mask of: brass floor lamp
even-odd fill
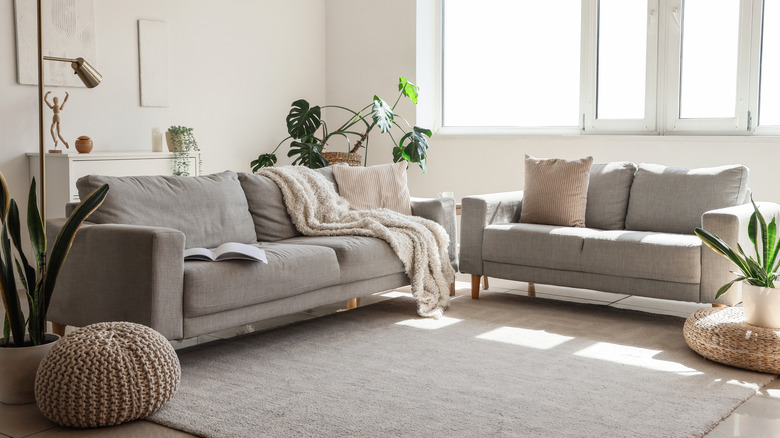
[[[44,86],[43,59],[47,60],[65,62],[71,62],[71,66],[80,79],[87,88],[94,88],[101,82],[102,78],[99,72],[82,58],[74,58],[76,59],[43,56],[42,0],[37,0],[37,34],[38,64],[38,100],[39,122],[39,132],[40,176],[39,174],[40,210],[41,220],[45,227],[46,221],[45,192],[46,188],[45,173],[45,148],[44,105]]]

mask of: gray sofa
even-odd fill
[[[407,285],[409,280],[400,261],[387,243],[380,239],[354,236],[332,237],[309,237],[300,235],[290,220],[279,189],[270,179],[255,174],[228,172],[198,177],[122,177],[88,176],[79,180],[77,186],[82,197],[104,183],[109,183],[110,191],[104,203],[79,230],[58,281],[49,310],[49,319],[57,324],[80,326],[103,321],[129,321],[144,324],[160,332],[168,339],[184,339]],[[215,247],[227,241],[255,244],[265,250],[269,264],[247,261],[202,262],[183,260],[183,249],[193,247]],[[450,261],[457,270],[455,239],[455,204],[453,199],[413,199],[412,213],[441,223],[451,236]],[[64,223],[64,218],[47,223],[47,232],[54,237]],[[332,169],[319,170],[335,185]]]
[[[618,163],[592,164],[587,195],[585,228],[519,223],[523,191],[464,197],[462,201],[460,272],[472,274],[472,298],[478,298],[481,276],[674,300],[732,305],[741,301],[741,286],[737,286],[718,300],[714,298],[719,287],[734,278],[730,262],[707,248],[693,232],[697,226],[717,234],[733,246],[739,241],[744,248],[752,247],[747,237],[747,223],[753,210],[747,185],[748,169],[740,165],[698,169],[683,169],[650,164]],[[762,203],[760,209],[768,215],[778,215],[780,207],[772,203]]]

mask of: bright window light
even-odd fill
[[[763,31],[761,65],[761,93],[759,115],[759,125],[780,125],[780,0],[764,0]]]
[[[685,0],[683,14],[680,107],[680,118],[735,118],[739,34],[740,0]]]
[[[597,119],[645,119],[645,97],[647,42],[647,0],[600,0],[599,5],[597,111]]]
[[[542,350],[549,350],[575,338],[546,332],[542,330],[533,330],[511,327],[502,327],[477,336],[477,339],[480,339],[499,342],[531,348]]]
[[[443,74],[443,126],[522,126],[526,127],[579,126],[579,108],[581,0],[530,1],[526,0],[444,0]]]

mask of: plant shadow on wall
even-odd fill
[[[196,140],[193,133],[193,128],[175,125],[168,128],[166,135],[166,139],[169,150],[174,153],[174,161],[173,176],[190,176],[190,153],[200,151]],[[198,155],[198,168],[202,167],[202,161]]]
[[[367,161],[367,154],[370,134],[375,127],[383,134],[389,135],[393,142],[393,161],[398,162],[402,160],[418,164],[425,173],[427,169],[428,138],[432,136],[431,130],[417,126],[413,126],[403,117],[395,112],[395,108],[403,97],[408,97],[413,104],[417,104],[419,88],[402,76],[398,85],[399,93],[392,106],[375,94],[372,102],[357,111],[337,105],[311,106],[309,102],[303,99],[294,101],[286,120],[288,137],[281,141],[272,152],[259,155],[257,159],[251,162],[252,170],[256,171],[261,168],[274,166],[277,161],[276,153],[280,146],[291,139],[288,157],[295,157],[292,165],[302,165],[311,168],[320,168],[332,164],[323,155],[323,151],[331,140],[338,138],[346,139],[347,147],[347,161],[352,161],[361,148],[365,148],[364,165]],[[322,109],[342,110],[348,114],[345,122],[332,131],[322,118]],[[401,132],[394,135],[393,130]]]

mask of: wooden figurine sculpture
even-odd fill
[[[51,134],[54,141],[54,145],[55,149],[48,151],[51,153],[61,153],[61,151],[56,149],[58,142],[58,137],[62,141],[66,148],[70,148],[67,142],[62,136],[60,130],[60,111],[63,110],[69,96],[67,92],[65,92],[65,98],[60,106],[59,99],[55,96],[53,99],[54,104],[53,105],[49,102],[48,97],[51,93],[50,91],[45,94],[44,99],[45,102],[48,107],[54,111],[51,128]],[[55,127],[56,129],[56,136],[55,133]]]

